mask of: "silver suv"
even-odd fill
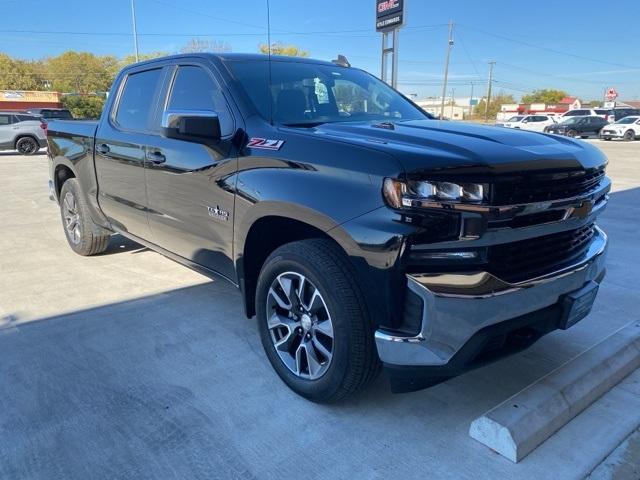
[[[23,155],[30,155],[35,153],[41,148],[46,146],[46,136],[47,126],[46,122],[39,117],[35,115],[17,112],[0,112],[0,150],[16,150]]]

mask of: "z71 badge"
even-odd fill
[[[282,146],[284,144],[284,140],[267,139],[254,137],[249,140],[247,147],[259,149],[274,150],[279,150]]]

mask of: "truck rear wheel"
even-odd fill
[[[78,182],[75,178],[71,178],[64,183],[60,195],[60,206],[61,216],[67,240],[71,248],[77,253],[84,256],[91,256],[105,251],[109,243],[110,235],[107,231],[94,224],[84,200],[80,193],[80,188]]]
[[[328,240],[310,239],[287,244],[275,250],[266,261],[259,275],[256,297],[256,303],[261,340],[269,361],[280,377],[293,391],[310,400],[321,403],[335,402],[362,389],[375,378],[380,369],[374,341],[374,332],[363,296],[359,288],[355,272],[342,251]]]

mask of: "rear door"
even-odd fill
[[[4,113],[0,113],[0,147],[7,148],[13,148],[12,142],[14,133],[13,126],[14,121],[14,117],[12,114]]]
[[[234,181],[237,168],[237,154],[232,141],[241,115],[234,115],[231,100],[224,94],[211,66],[194,60],[176,65],[170,75],[164,109],[182,112],[216,112],[220,121],[222,139],[218,144],[208,145],[170,138],[158,137],[148,146],[147,181],[147,191],[149,204],[149,220],[154,242],[169,251],[235,280],[235,271],[232,258],[234,199]]]
[[[148,240],[150,236],[147,214],[147,203],[145,175],[145,163],[146,147],[159,133],[159,124],[154,124],[165,70],[162,66],[148,67],[129,71],[122,80],[117,95],[110,112],[105,112],[98,128],[95,143],[95,163],[99,189],[98,199],[101,209],[115,228]]]

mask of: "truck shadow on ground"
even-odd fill
[[[115,234],[110,237],[108,248],[106,250],[98,255],[99,256],[109,255],[128,252],[136,254],[137,253],[141,253],[149,250],[148,248],[130,239],[119,234]]]
[[[611,333],[626,301],[631,309],[630,290],[615,294],[613,287],[604,287],[592,316],[566,332],[555,332],[524,352],[423,391],[398,395],[391,394],[384,374],[363,393],[333,406],[316,405],[297,396],[280,381],[265,357],[254,320],[244,318],[239,291],[221,280],[28,322],[10,314],[0,320],[0,383],[5,394],[0,400],[0,426],[13,445],[2,454],[0,478],[24,478],[27,464],[32,477],[50,478],[53,471],[62,478],[93,478],[98,471],[115,477],[119,467],[161,479],[169,468],[175,477],[254,477],[274,477],[287,470],[289,457],[301,458],[320,444],[327,450],[357,448],[363,454],[372,448],[380,454],[400,439],[409,446],[440,439],[443,431],[468,442],[467,429],[473,419]],[[640,260],[636,242],[640,188],[614,193],[602,223],[612,238],[609,279],[612,285],[630,282],[631,266]],[[274,442],[286,440],[278,470],[264,459],[274,452]],[[135,251],[141,245],[115,237],[109,251]]]

